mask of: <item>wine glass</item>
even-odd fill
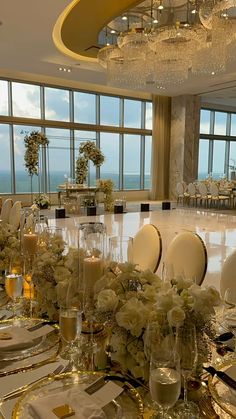
[[[230,331],[234,334],[235,340],[235,344],[234,357],[236,354],[236,290],[228,288],[225,292],[224,297],[224,298],[223,319],[224,323],[229,331]]]
[[[76,343],[80,335],[82,326],[82,314],[81,310],[76,307],[60,307],[60,320],[59,318],[60,333],[62,340],[66,343],[66,347],[64,353],[69,355],[69,360],[71,364],[73,369],[75,368],[75,363],[74,356],[77,352],[77,348]]]
[[[133,261],[133,238],[128,236],[113,236],[109,238],[109,259],[114,262],[120,263],[124,263],[127,262],[132,263]]]
[[[161,351],[157,350],[152,352],[150,365],[150,369],[149,386],[151,395],[154,405],[157,409],[156,410],[160,410],[160,417],[164,419],[168,419],[174,417],[171,413],[169,409],[173,407],[177,401],[179,397],[181,389],[181,377],[179,359],[178,354],[170,348],[166,351]],[[156,411],[153,417],[157,418],[156,417],[157,411]]]
[[[7,295],[11,298],[12,302],[11,307],[13,318],[16,318],[16,310],[17,304],[23,292],[23,261],[22,257],[17,255],[13,257],[10,261],[9,265],[5,272],[5,288]]]
[[[194,324],[189,323],[181,325],[177,328],[176,341],[176,348],[178,352],[180,358],[180,362],[181,372],[183,378],[184,396],[184,400],[178,404],[179,414],[185,418],[191,418],[198,417],[199,412],[198,408],[196,404],[188,400],[187,394],[188,386],[188,381],[192,374],[196,371],[198,355],[197,344],[196,329]]]

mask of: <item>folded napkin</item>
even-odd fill
[[[36,342],[39,342],[42,336],[48,333],[54,329],[47,324],[39,329],[31,332],[25,328],[21,327],[13,326],[0,329],[0,354],[9,351],[24,349],[34,346]]]
[[[33,401],[28,403],[28,410],[31,415],[34,419],[55,419],[58,417],[51,411],[56,407],[68,404],[75,412],[72,419],[101,419],[106,418],[106,416],[102,409],[97,406],[93,401],[92,397],[83,391],[76,389],[64,391],[46,396]]]

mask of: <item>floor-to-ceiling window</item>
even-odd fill
[[[232,178],[232,171],[236,171],[236,113],[226,112],[215,110],[201,109],[200,130],[199,153],[198,166],[198,179],[203,179],[209,176],[218,179],[225,177]]]
[[[151,184],[150,173],[152,130],[152,105],[151,101],[98,93],[41,84],[7,80],[0,80],[0,193],[29,193],[32,185],[33,192],[56,192],[58,184],[63,183],[67,177],[75,178],[75,163],[78,156],[79,145],[84,141],[93,140],[102,151],[105,156],[105,163],[99,168],[95,168],[92,163],[89,165],[88,184],[94,186],[97,178],[112,179],[117,190],[136,190],[149,189]],[[32,131],[40,131],[46,134],[49,144],[47,152],[40,149],[39,154],[39,167],[40,177],[33,176],[32,182],[25,169],[24,160],[25,147],[23,138]]]

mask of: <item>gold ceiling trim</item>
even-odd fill
[[[97,62],[97,54],[99,49],[98,40],[98,34],[109,22],[129,9],[142,2],[140,0],[73,0],[60,15],[54,27],[52,37],[57,48],[64,54],[74,59],[92,62]]]

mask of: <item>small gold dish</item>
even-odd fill
[[[53,408],[52,411],[59,419],[63,419],[75,415],[75,411],[67,404]]]
[[[0,340],[10,340],[12,339],[12,335],[10,333],[6,332],[0,332]]]

